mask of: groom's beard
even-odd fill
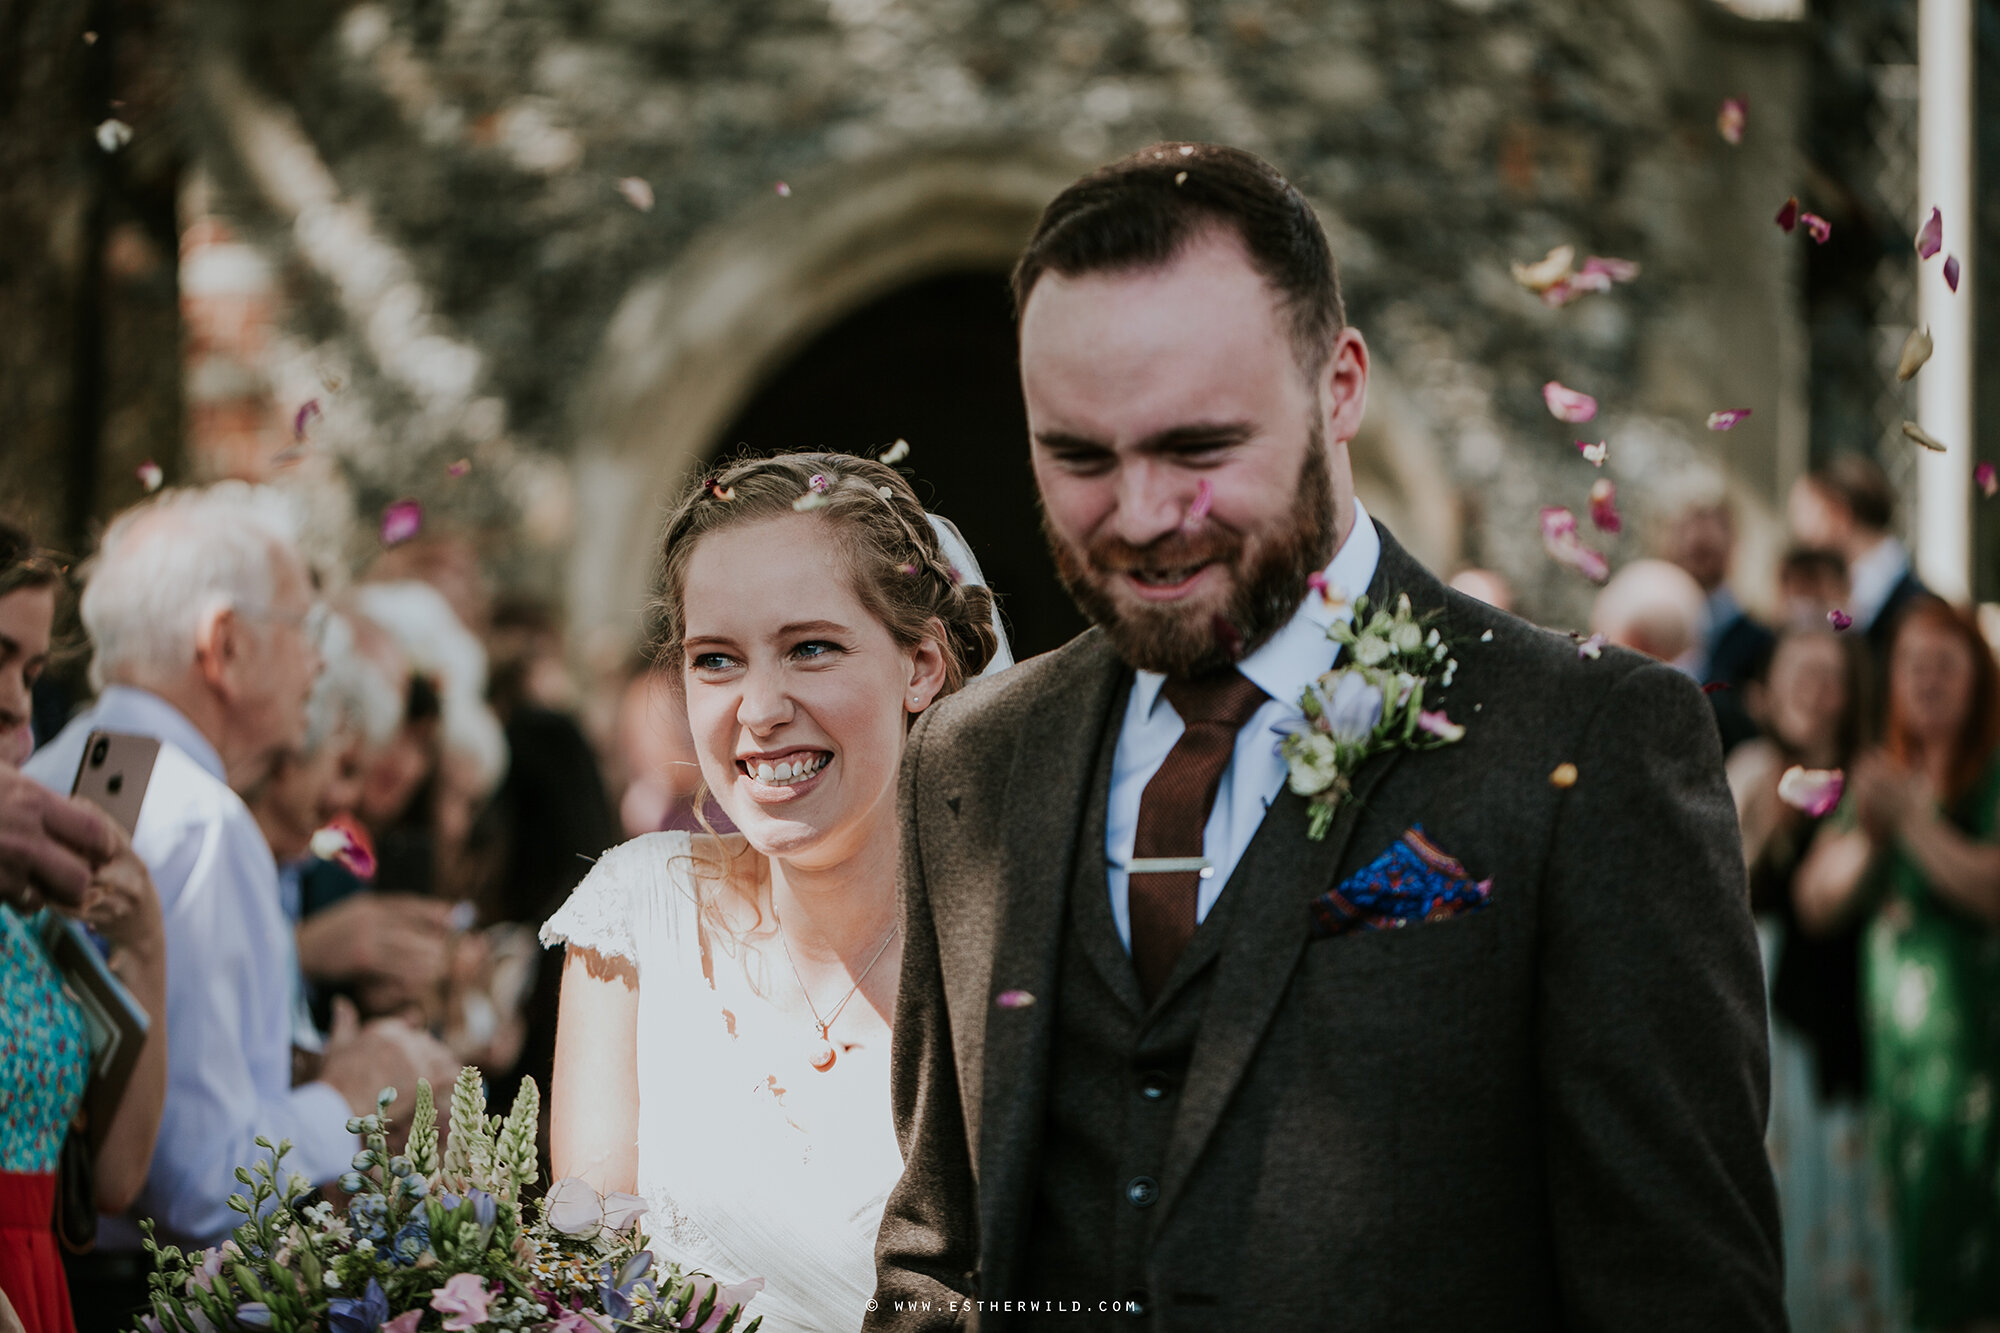
[[[1063,585],[1089,620],[1105,629],[1121,658],[1135,667],[1183,679],[1239,660],[1260,646],[1292,618],[1307,592],[1309,576],[1325,568],[1334,552],[1333,493],[1322,430],[1315,419],[1286,527],[1272,534],[1239,533],[1208,520],[1193,533],[1173,532],[1140,547],[1113,537],[1101,538],[1085,551],[1064,540],[1051,526],[1044,506],[1041,520]],[[1184,568],[1212,560],[1225,568],[1231,583],[1221,606],[1203,598],[1198,605],[1142,603],[1116,597],[1110,587],[1127,572],[1139,568]]]

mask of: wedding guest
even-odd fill
[[[1657,556],[1683,569],[1698,584],[1704,599],[1701,641],[1688,666],[1699,682],[1710,687],[1709,701],[1716,715],[1725,753],[1755,735],[1758,729],[1746,712],[1741,694],[1744,682],[1759,672],[1772,647],[1773,634],[1745,611],[1729,583],[1737,542],[1735,515],[1721,476],[1705,468],[1664,489],[1667,497],[1654,529],[1653,542]]]
[[[1727,770],[1741,825],[1751,898],[1765,952],[1772,1013],[1772,1105],[1768,1135],[1784,1223],[1788,1309],[1795,1328],[1829,1328],[1860,1312],[1888,1315],[1889,1229],[1865,1140],[1864,1070],[1860,1004],[1860,923],[1822,935],[1800,930],[1792,895],[1799,864],[1822,821],[1780,800],[1779,783],[1787,768],[1840,769],[1850,763],[1865,737],[1867,656],[1860,641],[1839,635],[1821,621],[1781,631],[1764,676],[1745,684],[1745,703],[1761,732],[1729,755]]]
[[[680,831],[649,833],[610,851],[542,931],[545,944],[567,943],[551,1126],[554,1171],[645,1197],[661,1257],[729,1279],[764,1278],[755,1309],[768,1333],[858,1329],[876,1283],[872,1251],[887,1193],[903,1168],[890,1116],[889,1029],[902,944],[896,887],[898,773],[909,721],[988,663],[999,641],[990,598],[966,552],[951,561],[904,477],[872,460],[814,453],[739,463],[690,492],[668,522],[664,547],[662,664],[685,702],[703,779],[741,832],[719,838]],[[701,1070],[702,1095],[684,1091],[688,1069]]]
[[[1851,589],[1845,559],[1835,552],[1809,547],[1791,547],[1780,559],[1777,576],[1780,624],[1789,627],[1815,627],[1832,624],[1834,611],[1844,611],[1850,600]]]
[[[458,898],[476,897],[497,868],[492,847],[475,848],[467,842],[477,813],[505,775],[507,746],[501,725],[486,703],[487,659],[479,640],[460,619],[445,595],[425,581],[362,584],[353,594],[358,611],[390,634],[411,665],[411,671],[436,687],[438,725],[435,763],[424,785],[411,794],[408,805],[374,827],[380,869],[378,885],[385,890]]]
[[[69,1292],[51,1219],[57,1212],[57,1168],[68,1136],[79,1135],[94,1195],[83,1206],[114,1213],[128,1206],[142,1183],[158,1129],[165,1083],[167,1038],[164,1022],[154,1021],[110,1118],[100,1125],[80,1116],[89,1075],[90,1046],[83,1013],[42,942],[41,929],[49,912],[82,920],[109,946],[108,964],[142,1009],[157,1020],[164,1013],[165,967],[162,913],[150,879],[123,832],[96,809],[57,796],[15,770],[34,682],[47,659],[62,573],[19,529],[0,523],[0,747],[0,861],[0,1324],[10,1319],[26,1333],[73,1333]]]
[[[1891,1185],[1906,1316],[1916,1328],[1960,1328],[2000,1318],[2000,1193],[1993,1184],[1993,1149],[2000,1127],[1993,1089],[2000,1080],[2000,953],[1992,944],[2000,918],[2000,671],[1969,614],[1926,595],[1909,602],[1890,642],[1884,745],[1854,763],[1841,807],[1817,835],[1796,882],[1798,916],[1807,929],[1829,930],[1868,916],[1863,963],[1868,1072],[1883,1167]]]
[[[401,722],[402,699],[356,650],[352,622],[345,615],[328,616],[320,645],[325,664],[309,699],[302,745],[279,755],[268,774],[245,798],[278,862],[281,900],[296,933],[300,970],[305,981],[319,992],[318,1019],[306,1014],[295,1027],[294,1045],[316,1053],[321,1047],[316,1025],[324,1022],[331,990],[351,995],[365,1015],[389,1014],[432,1005],[442,993],[449,967],[449,902],[421,897],[371,892],[349,869],[312,855],[313,834],[357,807],[369,751],[390,741]],[[305,886],[309,877],[319,882],[337,876],[352,888],[338,896],[322,885],[309,902]]]
[[[1511,586],[1502,574],[1492,569],[1470,567],[1459,570],[1448,582],[1447,586],[1503,611],[1513,611],[1513,595]]]
[[[1621,568],[1599,592],[1592,607],[1590,628],[1610,643],[1629,648],[1694,675],[1704,616],[1702,593],[1695,581],[1677,566],[1663,560],[1636,560]]]
[[[358,1141],[344,1127],[349,1116],[372,1110],[381,1087],[404,1089],[403,1114],[418,1076],[446,1082],[454,1071],[436,1043],[398,1023],[338,1031],[329,1039],[318,1079],[292,1087],[292,1006],[297,968],[270,847],[238,793],[265,778],[277,754],[300,743],[317,659],[310,628],[316,617],[306,573],[286,534],[269,524],[247,486],[225,482],[205,489],[168,491],[116,518],[106,532],[83,593],[80,616],[94,646],[92,678],[104,688],[97,701],[32,758],[26,771],[53,789],[67,788],[91,730],[138,733],[162,742],[132,843],[158,890],[166,930],[168,1075],[161,1130],[138,1201],[128,1212],[102,1219],[97,1251],[78,1258],[70,1272],[81,1324],[119,1327],[145,1299],[146,1262],[135,1221],[152,1217],[163,1244],[217,1244],[241,1217],[228,1207],[237,1168],[263,1156],[254,1138],[290,1139],[289,1169],[326,1182],[346,1171]]]
[[[1844,454],[1797,480],[1788,496],[1787,517],[1794,537],[1805,546],[1835,551],[1846,561],[1851,588],[1845,613],[1852,618],[1852,628],[1865,636],[1873,652],[1878,676],[1884,671],[1895,622],[1902,609],[1926,589],[1913,573],[1907,549],[1891,532],[1897,496],[1880,466],[1861,454]]]

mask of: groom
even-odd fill
[[[1171,1329],[1782,1329],[1778,1220],[1762,1139],[1767,1085],[1763,993],[1735,821],[1709,709],[1689,678],[1616,649],[1582,661],[1573,643],[1448,591],[1361,510],[1347,450],[1362,421],[1370,355],[1344,318],[1328,243],[1304,199],[1260,159],[1230,148],[1165,143],[1083,178],[1051,203],[1015,272],[1022,375],[1046,531],[1067,586],[1097,628],[927,712],[910,737],[902,788],[907,939],[894,1045],[894,1109],[907,1167],[882,1224],[874,1329],[1094,1327],[1112,1320]],[[1365,590],[1370,615],[1399,601],[1446,652],[1423,707],[1465,729],[1457,744],[1392,747],[1360,764],[1322,840],[1273,746],[1309,684],[1345,654],[1325,634]]]

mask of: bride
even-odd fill
[[[645,1198],[648,1236],[660,1257],[731,1282],[765,1279],[751,1310],[769,1331],[858,1329],[875,1285],[873,1246],[887,1195],[901,1170],[889,1099],[890,1024],[900,966],[897,783],[904,736],[914,716],[1004,653],[992,601],[954,528],[928,517],[905,480],[880,463],[828,453],[745,461],[694,489],[669,519],[664,546],[661,662],[682,687],[704,782],[741,834],[650,833],[608,852],[541,932],[544,944],[567,943],[551,1104],[553,1172]]]

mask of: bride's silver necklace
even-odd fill
[[[901,929],[900,912],[878,947],[849,990],[827,1015],[822,1017],[816,1007],[791,954],[785,932],[774,911],[773,916],[785,955],[817,1028],[819,1041],[808,1057],[810,1065],[818,1072],[828,1072],[836,1062],[837,1052],[829,1037],[830,1028],[858,992],[862,984]]]

